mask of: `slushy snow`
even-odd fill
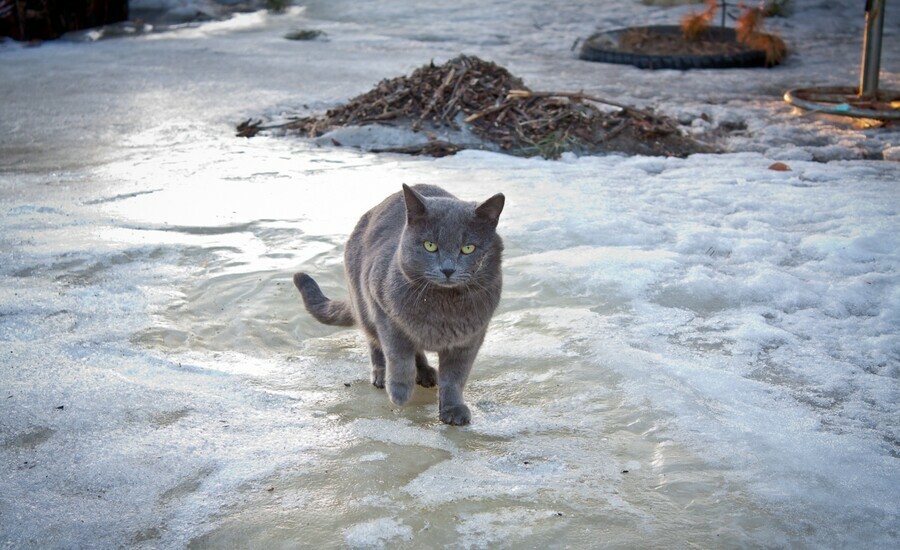
[[[858,77],[864,12],[856,3],[796,0],[792,17],[770,21],[793,52],[784,65],[771,70],[655,71],[577,61],[570,47],[599,28],[674,22],[690,7],[658,8],[635,2],[458,2],[449,7],[397,0],[375,3],[310,1],[282,15],[259,12],[117,39],[0,47],[0,374],[0,543],[11,548],[130,547],[142,548],[295,547],[720,547],[895,548],[900,544],[900,164],[888,160],[900,142],[897,129],[793,110],[780,97],[789,86],[853,85]],[[503,191],[508,199],[499,229],[506,243],[503,299],[466,390],[474,424],[460,429],[439,423],[435,390],[417,389],[411,404],[399,410],[368,382],[366,345],[356,331],[320,326],[304,312],[290,276],[300,268],[313,274],[331,298],[345,297],[342,246],[360,215],[403,183],[431,183],[473,202]],[[472,150],[441,159],[380,155],[279,137],[234,138],[235,124],[260,113],[275,117],[323,110],[432,60],[443,62],[463,52],[504,64],[535,90],[576,90],[662,110],[699,135],[722,134],[728,153],[676,159],[614,156],[541,161]],[[900,11],[888,5],[881,85],[900,88]],[[324,29],[326,38],[305,43],[282,38],[295,28]],[[775,160],[788,164],[790,171],[769,170]]]

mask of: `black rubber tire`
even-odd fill
[[[644,69],[673,69],[677,70],[766,67],[766,53],[760,50],[751,50],[734,54],[724,55],[651,55],[630,53],[612,50],[609,45],[618,43],[618,36],[621,32],[631,29],[646,30],[664,34],[680,34],[681,30],[678,26],[667,25],[663,26],[655,26],[633,27],[597,33],[586,39],[582,45],[579,55],[581,60],[620,64],[629,64]],[[711,39],[724,42],[735,42],[737,37],[733,28],[712,27],[707,31]]]

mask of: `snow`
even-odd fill
[[[461,1],[448,8],[397,0],[374,5],[311,1],[280,16],[259,12],[98,42],[55,42],[32,48],[2,43],[0,141],[0,462],[0,544],[16,548],[129,546],[147,548],[247,546],[460,547],[532,546],[896,548],[900,542],[900,275],[900,166],[894,160],[898,131],[792,110],[780,98],[789,86],[855,83],[863,22],[860,6],[817,0],[796,0],[796,16],[772,21],[794,52],[783,67],[771,70],[656,72],[576,61],[569,46],[598,28],[673,21],[688,8],[655,8],[635,2],[516,3]],[[499,226],[506,243],[504,297],[465,393],[475,421],[464,429],[439,424],[435,390],[417,389],[411,404],[399,410],[368,382],[366,346],[356,332],[320,326],[304,312],[289,277],[302,268],[314,274],[328,296],[345,296],[341,259],[344,242],[358,216],[404,183],[436,183],[471,201],[504,191],[508,201]],[[282,137],[233,138],[234,124],[249,117],[320,111],[431,60],[447,60],[463,51],[503,64],[535,90],[576,90],[661,109],[697,132],[746,127],[725,139],[731,153],[682,159],[566,156],[557,162],[472,151],[441,159],[380,155]],[[900,61],[888,46],[882,59],[882,85],[900,88]],[[297,43],[281,37],[295,27],[325,30],[328,39]],[[900,11],[887,9],[885,44],[900,38]],[[171,1],[170,9],[207,8],[208,3]],[[775,160],[788,164],[790,171],[769,170]]]

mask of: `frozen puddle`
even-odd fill
[[[314,545],[380,546],[384,545],[485,547],[501,545],[552,545],[562,540],[575,545],[591,545],[600,538],[607,544],[638,545],[652,536],[712,545],[719,541],[739,543],[769,539],[785,529],[774,516],[740,494],[719,467],[713,467],[666,436],[653,410],[628,406],[609,371],[599,370],[553,342],[546,346],[528,342],[536,334],[512,328],[509,343],[533,350],[534,355],[485,353],[468,393],[477,422],[463,431],[438,424],[435,391],[418,389],[412,404],[401,411],[392,409],[382,392],[371,387],[365,379],[365,350],[359,341],[352,350],[343,334],[325,338],[313,353],[342,351],[356,361],[352,369],[312,363],[304,371],[312,370],[317,381],[307,381],[301,371],[293,374],[299,385],[318,384],[325,389],[319,430],[336,434],[329,448],[312,452],[310,462],[263,477],[229,509],[216,527],[193,542],[199,547],[219,547],[236,542],[253,547],[270,547],[299,542]],[[518,323],[506,315],[498,323]],[[503,337],[507,331],[498,328],[494,334]]]
[[[758,154],[684,159],[592,158],[555,163],[474,152],[436,161],[309,150],[290,163],[279,161],[281,143],[261,143],[190,167],[203,175],[186,182],[174,177],[187,166],[193,144],[168,155],[110,163],[93,176],[106,183],[75,204],[63,193],[6,200],[1,329],[4,343],[2,453],[4,457],[3,540],[17,546],[130,545],[151,547],[396,546],[645,546],[651,541],[703,547],[866,544],[886,547],[897,536],[896,327],[897,203],[894,165],[795,163],[793,174],[771,172]],[[327,294],[343,296],[342,246],[358,215],[403,181],[443,184],[468,199],[503,190],[510,201],[501,226],[507,245],[505,296],[466,392],[475,424],[459,430],[438,423],[435,391],[418,388],[412,404],[398,411],[368,380],[366,350],[356,332],[322,327],[304,312],[289,277],[301,266],[316,274]],[[116,182],[127,172],[156,174],[146,193]],[[64,182],[84,177],[78,172],[60,175]]]
[[[778,70],[707,75],[582,65],[568,50],[574,39],[603,26],[669,22],[681,12],[624,1],[597,10],[569,1],[548,12],[545,2],[465,2],[453,8],[423,8],[405,0],[368,7],[334,0],[280,17],[250,13],[226,22],[95,44],[54,43],[35,48],[0,45],[4,115],[0,120],[0,465],[0,546],[13,548],[542,547],[716,548],[721,547],[896,548],[900,539],[900,340],[900,164],[850,159],[881,151],[897,130],[855,128],[844,122],[794,114],[772,90],[818,80],[838,65],[854,75],[863,18],[844,4],[799,0],[801,15],[777,22],[799,54]],[[503,191],[509,200],[499,226],[506,243],[504,297],[466,391],[475,424],[458,430],[438,423],[436,391],[418,389],[411,405],[399,410],[369,383],[364,343],[356,332],[320,326],[305,313],[290,277],[300,267],[314,274],[328,295],[343,297],[342,245],[360,215],[403,183],[434,183],[472,201]],[[249,113],[322,111],[384,79],[464,52],[500,62],[539,90],[581,90],[709,123],[745,123],[748,131],[729,142],[756,152],[678,159],[609,157],[542,161],[469,151],[443,160],[373,155],[286,139],[232,137],[234,125]],[[324,29],[328,38],[302,43],[281,38],[293,28]],[[885,55],[883,81],[896,89],[895,62]],[[766,169],[775,159],[790,164],[788,173]],[[447,33],[448,17],[461,26]]]

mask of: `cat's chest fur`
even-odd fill
[[[423,349],[434,351],[438,351],[467,345],[482,337],[492,314],[499,300],[499,285],[496,289],[478,290],[468,288],[457,291],[451,291],[439,289],[418,289],[414,287],[407,287],[404,299],[394,299],[387,302],[385,308],[395,324]]]

